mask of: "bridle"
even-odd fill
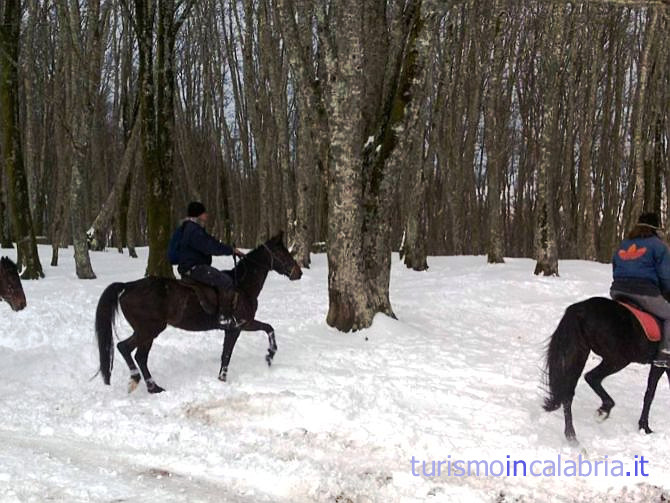
[[[269,270],[274,270],[274,264],[275,260],[280,264],[282,269],[286,275],[290,278],[293,274],[298,266],[295,262],[291,267],[287,274],[288,266],[282,260],[275,256],[271,249],[264,243],[262,245],[268,253],[270,257],[270,265]]]

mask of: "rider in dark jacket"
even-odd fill
[[[192,279],[217,288],[219,293],[219,315],[221,324],[225,326],[239,325],[233,314],[237,297],[231,277],[227,274],[211,266],[212,262],[212,256],[231,255],[245,256],[242,252],[221,242],[209,234],[204,228],[208,215],[203,204],[199,202],[191,202],[188,206],[188,218],[184,221],[183,234],[179,247],[179,256],[178,271],[182,277],[188,277]]]
[[[660,367],[670,367],[670,303],[664,299],[663,293],[670,292],[670,248],[657,236],[660,229],[659,217],[654,213],[644,213],[640,217],[636,225],[613,255],[613,281],[610,294],[613,299],[630,299],[646,311],[663,320],[663,338],[653,364]]]

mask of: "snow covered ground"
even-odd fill
[[[58,269],[45,265],[46,279],[24,283],[29,307],[16,314],[0,303],[0,501],[312,502],[363,503],[367,502],[658,501],[670,494],[668,387],[664,379],[651,412],[653,435],[643,436],[636,430],[648,368],[635,364],[604,381],[617,403],[609,420],[599,425],[593,418],[600,401],[581,379],[574,404],[575,427],[582,446],[574,449],[564,442],[562,413],[543,412],[541,381],[544,346],[568,303],[608,292],[610,266],[576,261],[560,262],[561,278],[534,278],[532,260],[508,259],[505,265],[488,266],[484,257],[431,257],[429,272],[410,272],[395,260],[392,279],[392,300],[399,322],[379,315],[369,331],[344,335],[327,327],[327,269],[324,255],[314,256],[314,266],[297,283],[272,274],[261,296],[258,318],[275,325],[279,349],[272,369],[265,366],[266,338],[262,332],[242,335],[233,354],[227,384],[217,381],[222,333],[187,333],[169,327],[155,342],[149,361],[155,380],[168,391],[153,397],[142,386],[130,396],[125,390],[129,372],[118,354],[110,388],[98,378],[88,381],[99,367],[93,327],[96,302],[106,284],[142,277],[147,250],[135,261],[114,251],[91,254],[98,280],[77,281],[70,251],[64,251]],[[414,477],[409,460],[520,460],[577,459],[580,454],[589,461],[619,459],[632,467],[634,456],[645,456],[647,477]],[[120,335],[130,335],[125,321],[117,326]],[[43,264],[48,264],[50,249],[42,247]],[[592,356],[586,367],[593,367],[599,358]],[[230,258],[216,262],[229,268]]]

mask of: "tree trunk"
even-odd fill
[[[595,120],[598,78],[598,72],[594,71],[589,72],[587,65],[584,69],[588,79],[588,85],[584,85],[584,92],[582,96],[583,114],[578,119],[579,150],[578,181],[577,244],[578,257],[587,260],[596,260],[594,200],[594,190],[592,180],[592,155],[594,131],[593,125]],[[591,63],[598,61],[602,51],[594,47],[595,56]]]
[[[19,270],[23,269],[22,279],[37,279],[44,276],[38,254],[31,214],[27,180],[24,168],[20,135],[19,107],[18,65],[21,16],[21,0],[5,0],[0,6],[0,118],[3,133],[2,144],[3,161],[8,187],[8,192],[14,237],[17,241],[17,259]]]
[[[636,221],[646,205],[645,196],[645,172],[644,165],[646,148],[648,141],[643,136],[643,132],[647,130],[644,114],[646,102],[651,49],[654,44],[658,17],[658,9],[650,6],[649,11],[650,16],[645,36],[643,50],[640,57],[635,106],[635,113],[633,135],[633,153],[634,157],[635,189],[630,215],[631,221]]]
[[[192,0],[183,3],[181,13],[177,12],[178,4],[173,0],[160,0],[156,3],[146,0],[135,0],[135,26],[138,38],[139,56],[141,139],[146,188],[147,228],[149,252],[146,276],[175,277],[167,256],[167,248],[172,229],[172,185],[174,157],[173,135],[175,118],[174,111],[174,101],[175,79],[174,68],[176,36],[194,4]]]
[[[558,276],[558,251],[555,225],[553,171],[554,147],[558,130],[558,118],[560,95],[561,90],[552,85],[548,87],[545,97],[543,116],[543,129],[540,147],[540,156],[537,177],[537,215],[535,235],[535,247],[537,260],[534,275],[541,273],[546,276]],[[544,71],[547,82],[557,77],[560,66],[562,30],[561,17],[556,15],[557,6],[551,5],[550,9],[548,26],[549,40],[545,41]]]
[[[490,74],[486,120],[487,154],[487,183],[488,230],[487,263],[504,263],[504,239],[502,230],[501,185],[501,176],[505,162],[504,155],[507,125],[504,120],[499,120],[506,115],[500,108],[501,95],[504,91],[502,84],[502,74],[505,66],[505,62],[502,56],[503,41],[502,26],[502,13],[497,13],[497,3],[491,13],[496,16],[494,33],[492,57],[490,68]]]
[[[397,186],[397,162],[388,162],[396,147],[407,107],[412,100],[411,85],[417,72],[417,38],[421,21],[421,2],[412,2],[402,14],[402,19],[387,35],[361,25],[364,13],[376,12],[375,6],[350,0],[327,13],[320,5],[318,17],[320,39],[334,44],[327,47],[326,61],[329,77],[329,117],[330,143],[333,160],[329,170],[328,202],[329,206],[328,218],[329,310],[326,323],[344,332],[369,327],[375,314],[382,313],[393,316],[389,295],[391,256],[391,212]],[[386,63],[378,59],[379,48],[384,46],[384,40],[393,40],[394,46],[384,54]],[[371,97],[381,89],[383,95]],[[379,101],[377,109],[371,104]]]
[[[135,155],[134,169],[129,178],[129,183],[131,184],[129,200],[129,204],[127,212],[127,221],[126,225],[127,233],[127,245],[130,258],[137,258],[136,247],[138,243],[138,226],[140,202],[140,198],[143,193],[142,186],[141,170],[139,168],[141,161],[141,154],[139,150]]]
[[[0,248],[7,249],[11,249],[14,247],[11,238],[8,225],[6,225],[7,220],[7,210],[5,202],[4,177],[2,168],[0,171]]]

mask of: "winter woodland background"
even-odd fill
[[[329,324],[344,331],[368,326],[376,312],[393,313],[389,293],[391,251],[400,251],[408,268],[426,270],[428,254],[487,254],[491,263],[510,257],[537,258],[536,273],[558,274],[558,257],[608,261],[616,243],[641,211],[654,210],[669,218],[670,9],[665,2],[359,0],[1,0],[0,7],[0,152],[4,167],[0,181],[0,235],[3,248],[16,245],[26,279],[43,276],[35,242],[53,245],[52,265],[58,264],[58,248],[74,243],[77,277],[94,277],[88,251],[115,247],[135,257],[135,247],[149,245],[147,274],[172,275],[165,253],[168,238],[190,199],[201,199],[211,211],[215,236],[251,248],[282,229],[299,263],[307,267],[314,244],[326,243],[329,274]]]

